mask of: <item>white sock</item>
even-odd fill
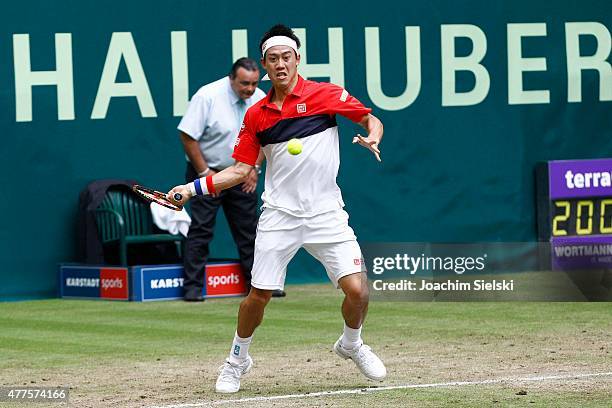
[[[341,340],[341,344],[343,348],[350,350],[360,346],[363,342],[361,339],[361,326],[357,329],[350,328],[345,322],[344,327],[343,335]]]
[[[234,364],[239,364],[243,363],[246,359],[248,355],[248,351],[253,335],[247,338],[243,338],[239,337],[236,331],[232,345],[229,358],[230,362]]]

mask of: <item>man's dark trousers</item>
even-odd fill
[[[193,197],[190,201],[192,220],[185,246],[184,263],[184,278],[185,299],[192,299],[201,297],[204,283],[205,267],[209,253],[209,245],[212,239],[218,210],[222,206],[233,237],[238,249],[239,257],[247,287],[250,285],[254,254],[254,246],[257,222],[258,222],[257,207],[257,192],[249,193],[242,191],[242,183],[229,189],[221,191],[219,197],[213,197],[209,195]],[[191,182],[198,177],[196,172],[192,165],[187,162],[186,181]]]

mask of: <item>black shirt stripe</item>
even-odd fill
[[[282,143],[294,138],[304,138],[321,132],[332,127],[337,126],[335,115],[323,114],[309,116],[290,118],[281,120],[271,127],[256,134],[262,147],[271,144]]]

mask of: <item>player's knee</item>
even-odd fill
[[[255,303],[264,306],[270,301],[272,294],[272,290],[264,290],[252,287],[246,300],[247,301]]]
[[[363,306],[368,304],[369,298],[369,290],[367,285],[355,285],[348,290],[346,294],[352,303],[361,305]]]

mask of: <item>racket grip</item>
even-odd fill
[[[181,201],[183,197],[182,194],[178,193],[175,193],[173,197],[175,201]]]

